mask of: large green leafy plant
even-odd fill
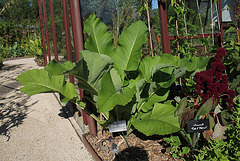
[[[173,116],[176,109],[176,105],[173,100],[169,100],[170,87],[177,79],[187,74],[192,73],[196,70],[204,68],[208,63],[209,59],[200,57],[186,58],[180,59],[169,54],[141,59],[142,45],[147,42],[146,25],[141,21],[135,22],[122,32],[118,40],[118,46],[115,48],[112,37],[108,30],[107,26],[100,21],[95,15],[90,15],[84,25],[84,31],[88,36],[85,45],[86,50],[80,52],[82,59],[75,63],[68,62],[64,64],[60,64],[54,60],[49,63],[43,70],[34,69],[26,72],[17,77],[18,81],[22,82],[23,88],[20,90],[30,95],[46,92],[59,92],[63,102],[71,101],[83,109],[95,119],[100,124],[107,127],[109,122],[120,120],[127,120],[127,125],[128,133],[135,129],[147,135],[160,134],[158,135],[170,134],[180,130],[178,116]],[[84,89],[88,100],[96,107],[96,110],[89,110],[80,100],[73,84],[65,81],[64,76],[67,73],[74,75],[79,80],[78,87]],[[104,121],[99,121],[97,116],[100,112],[105,117]]]
[[[228,79],[228,75],[224,73],[225,69],[225,66],[223,62],[223,59],[227,51],[223,48],[219,48],[210,66],[211,68],[205,71],[198,72],[195,76],[196,84],[196,90],[195,95],[186,97],[182,99],[179,104],[178,108],[175,113],[176,116],[179,116],[179,122],[182,129],[187,126],[187,121],[194,119],[196,120],[208,118],[210,126],[210,130],[202,132],[204,138],[208,141],[212,137],[223,139],[224,130],[221,130],[221,127],[228,125],[231,121],[230,117],[232,112],[232,107],[234,104],[233,99],[235,96],[235,91],[229,88]],[[181,133],[188,142],[192,147],[198,147],[197,143],[201,138],[199,133],[195,133],[191,134],[191,138],[183,129]],[[198,97],[195,100],[194,97]]]

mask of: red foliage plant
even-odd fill
[[[196,94],[198,94],[202,99],[202,104],[208,100],[209,98],[213,98],[214,100],[218,100],[220,103],[220,98],[222,101],[222,107],[228,107],[231,111],[232,109],[232,105],[234,105],[233,101],[233,97],[235,97],[235,92],[234,90],[230,90],[228,84],[228,78],[226,74],[224,74],[225,69],[225,65],[224,65],[222,60],[226,53],[226,50],[223,48],[219,48],[214,58],[215,61],[211,63],[211,67],[209,70],[196,73]],[[199,105],[195,105],[195,109],[199,107]]]

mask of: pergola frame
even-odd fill
[[[166,0],[158,0],[158,5],[160,21],[161,29],[161,33],[163,53],[166,53],[171,54],[170,41],[170,40],[174,40],[178,38],[175,36],[169,36],[168,29],[167,13]],[[213,37],[220,37],[221,42],[217,44],[219,44],[220,45],[223,41],[223,30],[222,13],[222,0],[218,0],[218,6],[220,25],[220,34],[218,33],[213,34],[216,35]],[[207,38],[208,36],[212,36],[212,34],[196,34],[201,38]],[[183,35],[179,35],[180,38],[183,39],[189,39],[193,38],[197,39],[197,37],[184,37]]]
[[[64,25],[66,43],[67,59],[69,61],[73,61],[72,56],[71,39],[70,30],[72,26],[72,29],[73,39],[74,43],[75,59],[77,62],[80,58],[79,51],[84,49],[83,36],[82,25],[80,8],[80,4],[79,0],[62,0],[63,9]],[[51,61],[50,47],[49,40],[49,36],[47,22],[47,18],[46,5],[45,0],[38,0],[39,12],[40,27],[41,33],[43,51],[44,59],[44,66],[46,66],[49,61]],[[55,28],[54,19],[53,0],[49,0],[51,18],[52,26],[52,30],[53,40],[55,60],[58,60],[57,45]],[[92,117],[86,114],[83,110],[79,109],[82,113],[84,125],[89,125],[89,127],[91,135],[96,136],[97,134],[96,128],[95,121]],[[69,77],[70,82],[74,84],[74,77],[70,74]],[[47,56],[45,42],[45,35],[46,37],[48,53],[48,59],[47,61]],[[80,94],[80,98],[83,99],[83,90],[79,89]],[[72,25],[70,28],[69,13],[69,7],[70,9],[71,23]],[[44,32],[44,28],[43,21],[44,19],[45,29],[45,34]],[[70,107],[73,108],[75,107]]]
[[[70,6],[70,12],[72,28],[75,56],[77,62],[80,58],[79,51],[84,49],[84,45],[82,25],[81,15],[80,8],[80,0],[62,0],[63,8],[64,22],[64,26],[66,43],[67,59],[73,62],[72,58],[71,39],[70,33],[69,10]],[[49,61],[51,61],[50,47],[48,30],[47,19],[46,5],[45,0],[38,0],[40,26],[42,42],[42,47],[44,58],[44,66],[46,66]],[[170,41],[176,39],[176,36],[169,36],[168,32],[167,21],[167,15],[166,0],[158,0],[158,5],[160,21],[162,38],[162,42],[163,52],[171,54]],[[53,0],[49,0],[52,28],[54,51],[55,60],[58,60],[57,46],[56,33],[54,21],[54,17]],[[92,117],[88,115],[82,110],[83,121],[85,125],[89,125],[90,132],[92,136],[96,136],[97,134],[95,121]],[[220,37],[222,42],[223,36],[222,13],[222,1],[220,0],[218,2],[221,31]],[[205,38],[212,34],[197,34],[202,38]],[[70,82],[74,84],[74,77],[71,75],[69,75]],[[79,88],[80,94],[80,98],[83,99],[83,90]],[[46,35],[47,47],[47,52],[46,50],[45,37]],[[181,39],[186,39],[186,37],[179,35]],[[46,58],[48,54],[48,59]],[[44,31],[45,28],[45,33]]]

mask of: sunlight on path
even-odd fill
[[[94,161],[75,132],[69,121],[60,115],[61,111],[61,108],[53,94],[43,94],[35,95],[30,97],[25,94],[20,92],[21,84],[15,78],[24,71],[31,69],[38,68],[34,61],[34,58],[29,58],[25,59],[15,60],[9,61],[5,61],[2,70],[0,70],[0,148],[0,160],[63,160],[86,161]]]

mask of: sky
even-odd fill
[[[158,2],[157,1],[159,0],[153,0],[152,3],[152,9],[156,9],[158,6]]]

